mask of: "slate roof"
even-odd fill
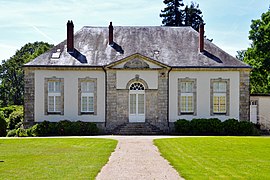
[[[198,49],[199,43],[199,33],[194,30],[190,27],[159,27],[115,26],[114,27],[113,35],[116,49],[121,49],[125,52],[122,54],[118,52],[108,44],[109,31],[107,27],[95,27],[85,26],[74,34],[74,46],[76,50],[76,53],[72,55],[67,52],[66,47],[66,40],[55,46],[47,52],[39,56],[32,61],[26,64],[25,66],[105,66],[134,54],[137,53],[172,67],[200,67],[204,68],[213,67],[251,68],[247,65],[233,57],[209,41],[205,39],[204,45],[205,51],[201,54]],[[57,52],[59,48],[61,53],[59,59],[53,59],[52,55]]]

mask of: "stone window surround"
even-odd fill
[[[94,78],[87,77],[83,78],[78,78],[78,115],[97,115],[97,78]],[[94,84],[94,112],[81,112],[81,82],[93,82]]]
[[[197,79],[193,78],[189,78],[187,77],[185,78],[178,78],[178,113],[179,117],[181,115],[191,115],[196,116],[197,114]],[[181,88],[180,84],[183,82],[193,82],[194,86],[193,84],[193,112],[189,113],[181,112]]]
[[[45,115],[64,115],[64,78],[58,78],[54,76],[51,78],[45,78],[44,83],[44,109]],[[51,82],[60,82],[61,84],[60,89],[61,87],[61,111],[59,112],[48,112],[48,83]]]
[[[218,115],[222,115],[229,116],[230,112],[230,79],[226,79],[218,78],[216,79],[211,79],[210,82],[210,115],[213,116]],[[225,82],[226,84],[226,113],[214,113],[213,110],[213,86],[214,82]]]

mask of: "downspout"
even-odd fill
[[[168,129],[168,133],[170,131],[169,120],[169,103],[170,105],[169,100],[169,84],[170,86],[169,81],[170,80],[169,77],[171,76],[169,76],[172,69],[171,67],[168,72],[167,87],[167,119]]]
[[[104,65],[102,68],[105,74],[105,123],[104,124],[106,129],[107,119],[107,72],[105,68],[104,69]]]

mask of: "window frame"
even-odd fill
[[[97,115],[97,79],[95,78],[91,78],[88,77],[84,78],[79,78],[78,81],[78,115]],[[82,83],[93,83],[93,92],[87,92],[82,90]],[[83,109],[83,97],[87,97],[87,103],[86,101],[87,106],[87,110],[85,112]],[[88,98],[92,97],[93,99],[93,110],[88,109],[89,107],[89,99]]]
[[[211,79],[210,82],[210,115],[213,116],[218,115],[222,115],[229,116],[230,112],[230,79],[225,79],[219,78],[217,79]],[[225,96],[225,111],[215,112],[214,107],[215,106],[214,103],[215,97],[223,97]],[[214,85],[216,83],[225,83],[225,88],[227,88],[223,91],[218,90],[218,91],[215,92]],[[219,110],[221,105],[220,102],[220,98],[219,99],[219,104],[218,102]]]
[[[196,116],[197,114],[197,80],[195,78],[191,78],[185,77],[187,78],[179,78],[178,81],[178,115],[191,115]],[[182,108],[182,98],[185,97],[189,97],[191,96],[192,98],[192,111],[187,111],[189,110],[183,111]],[[192,86],[190,91],[182,91],[182,85],[183,83],[187,84],[188,83],[192,83]],[[188,103],[186,103],[186,108],[188,108]],[[188,99],[184,100],[187,102],[188,102]]]
[[[45,94],[44,96],[45,102],[44,108],[45,114],[46,115],[64,115],[64,78],[59,78],[54,77],[50,78],[45,78],[44,90]],[[53,110],[50,109],[50,97],[53,97]],[[60,104],[58,108],[57,107],[56,97],[60,97]],[[49,90],[50,86],[49,83],[53,83],[53,91],[51,91]],[[56,83],[59,83],[59,90],[56,90]]]

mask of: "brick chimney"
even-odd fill
[[[74,52],[74,26],[72,20],[68,20],[67,25],[67,52],[71,52],[70,53]]]
[[[204,23],[202,23],[201,25],[200,23],[199,30],[199,52],[203,52],[204,50]]]
[[[109,29],[109,45],[113,45],[113,29],[112,22],[110,22]]]

